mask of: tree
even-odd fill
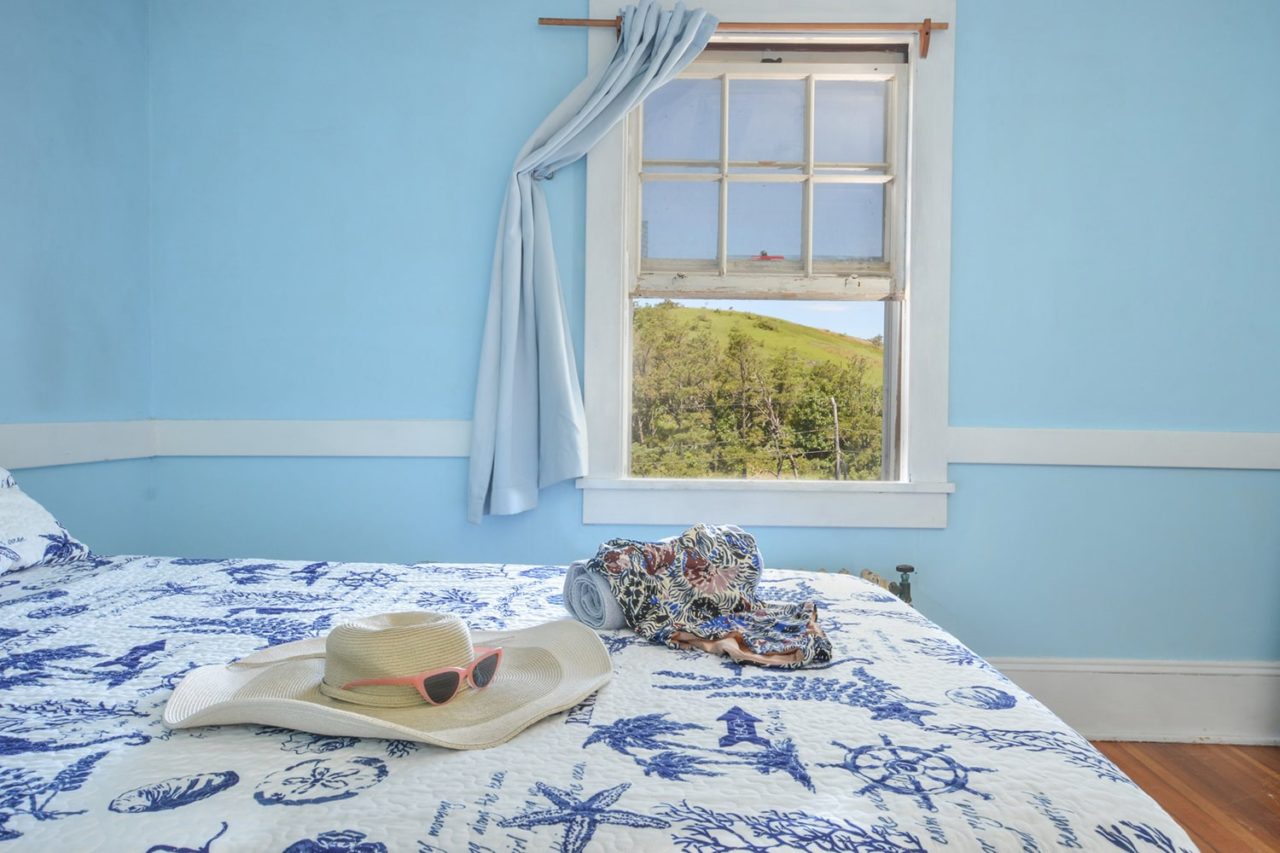
[[[633,344],[632,473],[638,476],[829,479],[835,476],[836,457],[832,404],[834,398],[840,421],[839,455],[848,478],[874,479],[880,476],[883,399],[874,362],[857,354],[843,360],[807,359],[786,343],[796,340],[796,325],[772,319],[765,325],[757,315],[686,308],[669,301],[635,308]]]

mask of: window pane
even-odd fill
[[[813,257],[815,262],[847,260],[882,260],[884,256],[884,184],[815,184],[813,202]]]
[[[645,101],[643,117],[643,160],[696,160],[713,161],[711,169],[717,172],[720,156],[720,80],[678,79],[668,83],[651,94]],[[665,166],[645,164],[645,171],[673,171]]]
[[[804,161],[805,85],[803,80],[731,80],[729,86],[729,157],[730,161],[767,162],[800,162]]]
[[[647,181],[643,183],[641,253],[643,258],[716,260],[718,240],[719,181]]]
[[[837,162],[874,163],[885,162],[885,131],[887,83],[854,81],[817,81],[815,85],[815,124],[814,153],[816,162]]]
[[[727,250],[729,259],[767,259],[771,261],[801,261],[801,234],[803,187],[801,183],[775,183],[731,182],[728,192]]]
[[[881,479],[884,302],[681,300],[675,301],[645,299],[633,301],[633,374],[631,476],[754,479]]]

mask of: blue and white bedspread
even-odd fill
[[[321,736],[251,725],[168,732],[160,713],[177,680],[197,665],[227,662],[264,646],[323,634],[346,616],[417,608],[459,614],[476,629],[517,628],[564,617],[561,568],[506,565],[391,565],[122,557],[93,563],[36,569],[0,577],[0,850],[259,851],[446,851],[635,850],[1046,851],[1060,849],[1181,852],[1195,848],[1175,822],[1086,741],[947,633],[883,591],[853,577],[766,570],[760,593],[768,600],[816,599],[837,655],[821,669],[768,670],[646,644],[627,630],[603,634],[617,672],[612,682],[573,711],[544,719],[500,748],[461,753],[407,742]]]

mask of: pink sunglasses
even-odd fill
[[[361,686],[388,686],[399,685],[414,686],[426,702],[432,705],[442,705],[456,697],[464,682],[474,689],[482,689],[491,684],[502,661],[503,652],[501,648],[476,647],[476,656],[466,668],[452,667],[442,667],[407,676],[355,680],[342,685],[341,689],[345,690]]]

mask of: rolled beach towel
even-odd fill
[[[573,617],[591,628],[599,630],[614,630],[628,627],[625,616],[611,589],[609,582],[604,576],[588,569],[586,560],[571,563],[566,573],[564,592],[565,605]]]

